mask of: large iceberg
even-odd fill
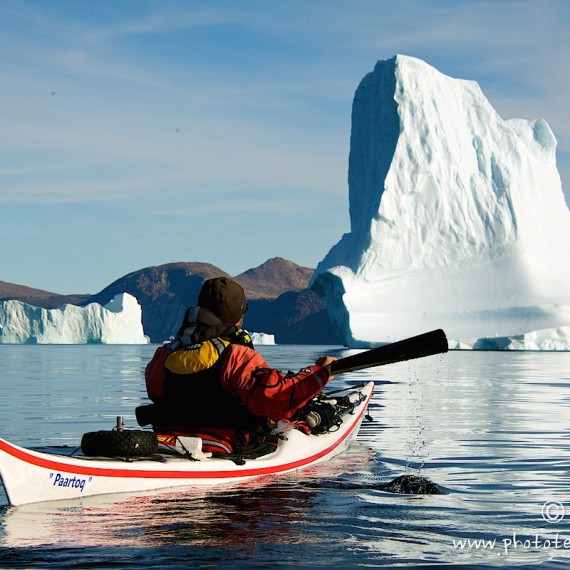
[[[445,330],[454,348],[570,349],[570,213],[565,202],[555,158],[556,139],[545,120],[501,119],[475,82],[447,77],[424,62],[404,55],[376,63],[376,67],[360,83],[353,101],[348,183],[351,229],[317,267],[311,287],[323,297],[332,321],[346,346],[363,347],[388,342],[440,327]]]
[[[135,297],[126,293],[116,295],[105,307],[95,302],[83,307],[68,304],[58,309],[44,309],[14,300],[0,302],[0,344],[147,344],[150,340],[144,335],[142,323],[142,310]]]

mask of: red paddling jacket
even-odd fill
[[[277,421],[290,418],[318,394],[328,381],[329,373],[325,368],[318,366],[307,367],[294,374],[287,374],[269,367],[261,355],[253,349],[251,340],[245,331],[222,323],[215,315],[206,309],[195,306],[186,312],[184,322],[174,341],[157,349],[145,372],[148,397],[156,404],[150,422],[159,434],[214,436],[221,434],[230,447],[251,442],[251,435],[266,432],[267,420]]]

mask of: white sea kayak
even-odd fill
[[[164,489],[206,486],[241,482],[262,476],[277,475],[300,470],[328,460],[346,450],[357,434],[372,395],[374,384],[370,382],[363,386],[347,390],[334,427],[324,433],[308,435],[295,428],[284,432],[278,440],[275,451],[257,458],[240,461],[218,457],[202,457],[199,461],[193,457],[157,452],[148,457],[132,458],[109,458],[46,452],[23,448],[0,439],[0,475],[10,504],[15,505],[58,500],[79,499],[83,497],[116,493],[141,493]],[[329,397],[330,402],[334,402],[334,396]]]

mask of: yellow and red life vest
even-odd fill
[[[242,402],[227,394],[221,384],[220,371],[226,353],[233,341],[242,344],[245,332],[239,331],[242,335],[236,335],[235,341],[217,337],[172,351],[168,345],[160,346],[145,371],[145,377],[148,395],[155,404],[152,422],[153,426],[158,429],[165,428],[181,430],[209,427],[236,429],[250,429],[261,424],[263,419],[249,413]]]

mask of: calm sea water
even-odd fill
[[[357,443],[345,454],[314,469],[239,486],[192,492],[168,492],[149,497],[115,496],[72,502],[9,507],[4,494],[0,494],[0,568],[261,568],[314,567],[337,568],[458,564],[464,565],[566,567],[570,561],[570,353],[508,353],[456,352],[335,377],[332,388],[371,379],[378,383],[370,412],[375,420],[364,424]],[[155,346],[12,346],[0,345],[0,436],[28,447],[77,446],[83,432],[114,427],[116,415],[124,415],[126,426],[135,428],[134,408],[145,400],[143,372]],[[355,352],[334,347],[270,346],[259,348],[272,366],[295,371],[325,352],[341,357]],[[415,496],[394,495],[380,491],[380,485],[402,474],[421,475],[438,484],[447,494]]]

